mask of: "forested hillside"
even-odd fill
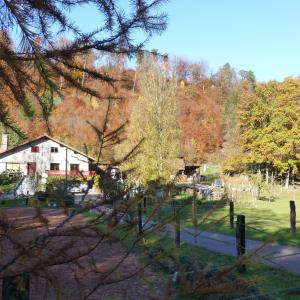
[[[97,56],[93,54],[89,54],[82,57],[76,58],[78,65],[90,64],[90,67],[101,69],[107,76],[118,79],[111,85],[107,84],[89,77],[83,72],[72,74],[82,86],[99,90],[103,96],[102,101],[96,98],[70,86],[61,78],[56,78],[59,88],[56,94],[47,93],[47,90],[41,90],[43,105],[48,110],[47,114],[35,99],[29,96],[25,106],[7,101],[8,110],[12,126],[10,130],[10,145],[20,142],[23,138],[33,138],[46,132],[82,150],[96,153],[97,143],[97,135],[91,125],[99,128],[103,122],[109,101],[111,103],[109,117],[109,129],[113,130],[130,120],[130,108],[139,96],[140,90],[140,81],[138,72],[134,69],[126,67],[126,60],[116,56]],[[215,80],[211,78],[201,64],[193,64],[180,60],[172,63],[177,82],[178,115],[181,131],[180,138],[182,147],[180,151],[192,161],[202,160],[205,152],[212,151],[221,145],[221,118],[223,102],[220,98],[222,88],[215,85]],[[109,149],[108,157],[113,158],[113,149]]]
[[[262,83],[256,82],[252,71],[237,71],[227,64],[219,68],[218,72],[212,73],[205,63],[196,63],[183,59],[173,59],[163,55],[168,62],[172,74],[166,75],[175,78],[177,106],[176,111],[179,128],[178,142],[180,146],[178,155],[183,156],[188,163],[198,163],[210,159],[212,153],[217,162],[222,164],[225,171],[231,173],[244,171],[249,168],[273,173],[290,175],[298,172],[299,162],[299,108],[300,80],[288,77],[283,83],[274,82]],[[10,133],[10,146],[18,143],[27,138],[33,138],[46,132],[63,141],[92,155],[96,155],[98,146],[97,133],[95,129],[102,127],[108,107],[108,131],[112,131],[123,125],[129,126],[131,119],[131,112],[137,104],[141,90],[141,74],[138,67],[142,59],[139,55],[135,62],[135,67],[128,67],[134,63],[123,56],[90,52],[74,58],[79,67],[89,66],[111,78],[117,78],[110,84],[95,79],[81,71],[73,71],[72,75],[81,87],[98,91],[104,96],[102,100],[72,86],[59,77],[55,79],[59,87],[56,94],[41,89],[42,104],[29,95],[27,103],[20,105],[7,101],[7,109],[12,127],[5,127]],[[114,147],[109,147],[103,151],[105,159],[112,161],[115,157]],[[116,144],[127,138],[130,132],[124,130]],[[158,54],[152,54],[158,60],[162,57]]]

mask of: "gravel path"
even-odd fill
[[[47,238],[46,242],[36,247],[31,247],[32,242],[35,238],[45,234],[45,229],[39,225],[39,219],[35,218],[36,211],[31,208],[11,208],[7,209],[0,209],[0,228],[3,228],[3,221],[11,223],[6,234],[0,240],[0,270],[5,269],[0,274],[0,296],[2,292],[2,278],[11,274],[15,274],[22,270],[26,271],[32,269],[30,273],[30,300],[50,300],[54,299],[73,300],[82,300],[99,282],[104,283],[87,299],[94,300],[123,300],[162,299],[164,292],[164,285],[159,277],[148,268],[140,273],[139,271],[143,264],[139,257],[133,253],[127,254],[127,250],[118,240],[107,238],[102,239],[97,236],[89,236],[83,233],[89,233],[84,230],[76,231],[81,226],[86,225],[87,221],[82,215],[77,216],[65,225],[65,229],[60,230],[57,235]],[[59,223],[65,220],[66,216],[63,211],[51,209],[43,209],[42,214],[47,220],[49,229],[56,227]],[[31,249],[29,255],[23,256],[12,262],[10,268],[3,268],[23,248]],[[108,277],[103,276],[117,266],[122,261],[121,265]],[[68,235],[70,228],[79,234]]]

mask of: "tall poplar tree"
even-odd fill
[[[120,146],[119,151],[124,153],[124,149],[129,149],[141,142],[135,153],[126,163],[126,168],[133,169],[132,174],[133,178],[145,184],[150,181],[156,181],[162,183],[167,183],[176,171],[179,152],[179,130],[177,106],[177,98],[176,91],[177,87],[176,78],[172,74],[170,66],[167,60],[154,55],[149,55],[141,62],[138,72],[138,84],[140,91],[140,96],[133,106],[130,119],[130,123],[127,128],[127,138],[123,145]]]

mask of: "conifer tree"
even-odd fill
[[[166,27],[166,15],[160,12],[160,7],[166,0],[147,0],[131,1],[130,9],[125,10],[120,1],[114,0],[48,0],[44,1],[36,0],[14,1],[1,1],[0,8],[0,89],[1,93],[0,102],[0,121],[7,126],[11,126],[8,104],[12,102],[23,106],[27,98],[35,99],[39,104],[50,132],[48,121],[49,109],[53,103],[44,101],[46,95],[48,100],[53,100],[55,94],[59,92],[60,83],[64,81],[64,86],[75,88],[99,99],[105,98],[113,95],[106,95],[97,89],[85,84],[84,79],[88,77],[103,81],[111,85],[121,80],[108,75],[94,66],[86,63],[86,55],[91,52],[96,51],[109,54],[119,54],[130,56],[143,49],[145,41],[154,34],[163,31]],[[83,5],[94,6],[100,21],[94,20],[95,28],[90,31],[83,31],[71,18],[73,9]],[[138,31],[144,33],[144,39],[131,38]],[[63,43],[59,42],[67,36],[69,41]]]

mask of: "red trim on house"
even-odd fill
[[[47,139],[51,140],[73,151],[77,154],[81,154],[81,155],[86,157],[91,161],[95,161],[95,159],[80,151],[58,140],[46,134],[45,134],[33,139],[25,142],[15,146],[15,147],[8,149],[2,152],[0,152],[0,157],[4,154],[6,154],[12,152],[12,153],[22,146],[29,145],[29,146],[34,142],[39,141],[37,140]]]
[[[83,177],[91,176],[95,176],[96,174],[96,172],[94,171],[80,171],[74,170],[76,171],[69,171],[67,172],[67,176],[74,177],[80,177],[85,176]],[[58,176],[65,176],[66,174],[66,172],[62,170],[50,170],[46,171],[49,177]]]

